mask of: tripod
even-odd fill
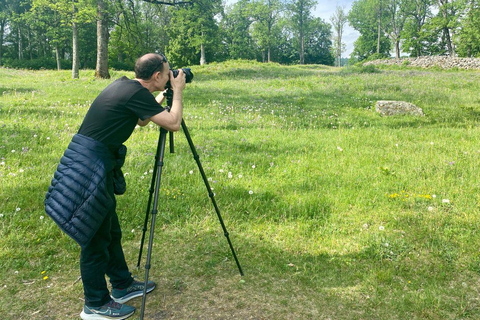
[[[146,213],[140,247],[139,255],[137,265],[139,269],[141,260],[150,212],[151,212],[151,220],[149,240],[145,270],[145,282],[141,310],[140,319],[143,320],[146,300],[148,278],[151,265],[151,258],[154,236],[155,223],[156,219],[158,203],[159,191],[161,180],[161,175],[164,163],[164,157],[165,151],[167,130],[161,127],[155,158],[155,164],[152,177],[147,208]],[[189,133],[188,129],[183,119],[181,125],[206,187],[209,196],[213,205],[222,228],[241,276],[244,275],[229,236],[218,207],[215,200],[214,195],[204,171],[197,152]],[[166,95],[168,108],[171,107],[173,92],[169,88],[165,94]],[[170,131],[170,152],[174,153],[173,142],[173,133]],[[153,208],[152,205],[152,198],[153,200]]]

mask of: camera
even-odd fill
[[[190,83],[193,79],[193,73],[192,73],[190,68],[183,68],[181,69],[186,76],[186,83]],[[178,76],[179,70],[175,69],[176,70],[171,69],[174,77],[175,78]],[[169,80],[166,84],[166,89],[171,88],[171,84]]]

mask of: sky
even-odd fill
[[[354,1],[355,0],[317,0],[317,4],[312,13],[313,16],[322,18],[326,23],[331,24],[331,18],[335,11],[337,6],[343,7],[346,13],[348,13]],[[359,36],[359,33],[348,25],[348,22],[345,26],[342,42],[346,45],[346,50],[342,53],[342,57],[349,57],[353,50],[353,45],[356,40]],[[234,3],[238,0],[226,0],[227,6]]]

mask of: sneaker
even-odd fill
[[[85,305],[80,315],[82,320],[98,320],[115,319],[120,320],[125,319],[133,315],[135,311],[135,307],[124,305],[111,300],[111,301],[104,305],[100,307],[89,307]]]
[[[134,280],[131,285],[127,288],[122,289],[120,288],[113,288],[111,297],[118,303],[124,303],[136,297],[142,296],[145,286],[144,282]],[[148,281],[147,288],[147,294],[155,289],[156,285],[153,281]]]

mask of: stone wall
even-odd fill
[[[441,56],[422,56],[424,57],[393,59],[383,59],[371,61],[364,63],[364,65],[391,65],[408,66],[426,68],[435,67],[439,67],[445,69],[449,69],[453,68],[473,70],[476,69],[480,69],[480,58],[464,58]]]

